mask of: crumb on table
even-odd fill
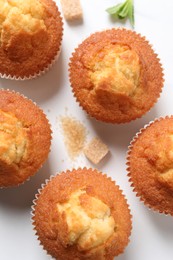
[[[64,16],[66,20],[71,21],[75,20],[82,19],[83,15],[82,9],[81,5],[80,0],[61,0],[62,9]]]
[[[97,137],[93,138],[84,148],[84,153],[85,155],[92,163],[97,164],[106,156],[109,151],[109,150],[106,144],[105,144]]]
[[[63,131],[64,141],[68,153],[70,158],[73,159],[79,155],[83,150],[86,138],[87,133],[85,128],[83,124],[74,118],[67,116],[65,116],[60,118],[61,123],[61,127]]]

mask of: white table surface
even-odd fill
[[[64,115],[67,107],[67,114],[76,117],[85,125],[88,130],[88,140],[97,134],[109,147],[111,151],[111,155],[106,158],[97,168],[106,173],[114,179],[123,190],[128,199],[133,217],[133,228],[130,243],[126,249],[124,254],[116,258],[118,260],[173,260],[173,218],[169,216],[160,215],[149,210],[142,204],[132,191],[126,175],[126,154],[127,148],[131,140],[137,131],[146,124],[157,117],[173,114],[173,14],[173,0],[135,0],[135,30],[143,35],[145,35],[161,58],[165,74],[165,82],[163,92],[158,102],[153,109],[140,119],[124,125],[111,125],[99,122],[88,118],[75,101],[71,92],[68,80],[68,60],[73,50],[82,40],[93,32],[117,26],[131,27],[128,21],[121,23],[115,23],[105,11],[106,8],[118,3],[118,0],[81,0],[84,14],[84,18],[83,23],[79,23],[69,24],[64,21],[64,35],[61,55],[56,63],[50,71],[45,75],[35,80],[21,82],[17,82],[0,79],[0,87],[13,89],[22,93],[36,102],[46,113],[52,125],[53,135],[52,146],[48,161],[35,177],[18,188],[0,190],[0,260],[46,260],[51,259],[42,249],[33,232],[30,217],[31,205],[37,190],[45,180],[51,175],[66,169],[81,166],[93,167],[93,166],[85,157],[81,156],[77,161],[73,162],[69,159],[65,148],[57,119],[60,115]],[[59,7],[61,1],[56,1]]]

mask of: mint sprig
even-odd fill
[[[132,0],[126,0],[125,2],[121,3],[118,4],[114,6],[107,9],[106,11],[111,15],[117,16],[120,19],[129,18],[130,22],[133,28],[134,26],[134,1]]]

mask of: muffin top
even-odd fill
[[[114,29],[96,33],[85,40],[74,52],[70,62],[70,80],[74,94],[82,107],[92,116],[99,120],[114,123],[121,123],[130,121],[141,116],[151,108],[159,96],[163,85],[163,76],[162,69],[156,54],[153,51],[151,47],[144,37],[142,37],[134,32],[124,29]]]
[[[105,243],[110,236],[114,233],[115,223],[114,219],[110,214],[110,208],[104,203],[98,199],[88,195],[85,190],[80,189],[71,194],[67,202],[62,203],[58,203],[57,206],[60,216],[60,224],[63,226],[68,225],[68,231],[65,235],[65,231],[60,237],[64,246],[76,244],[79,251],[89,250]]]
[[[64,172],[52,179],[44,188],[38,196],[38,198],[35,202],[34,216],[33,218],[35,228],[42,244],[49,254],[56,258],[65,259],[107,259],[112,260],[114,256],[122,253],[128,242],[131,229],[131,218],[127,203],[124,197],[119,189],[111,179],[95,170],[85,168],[76,170]]]
[[[25,98],[17,93],[4,90],[0,90],[0,170],[0,187],[8,187],[17,185],[24,182],[24,181],[37,172],[47,158],[50,148],[51,136],[51,132],[49,123],[46,117],[40,108],[39,108],[30,100]]]
[[[91,80],[95,87],[95,91],[98,92],[105,89],[107,87],[109,92],[121,93],[125,95],[129,96],[134,93],[135,89],[138,87],[141,69],[141,67],[138,54],[127,46],[122,44],[110,44],[103,49],[101,53],[96,53],[96,56],[92,57],[88,67],[90,71],[89,73]]]
[[[167,117],[164,119],[157,120],[146,128],[132,143],[132,147],[130,148],[129,159],[129,175],[134,186],[134,189],[144,202],[150,207],[160,212],[173,215],[173,117]]]
[[[0,47],[1,63],[0,73],[20,78],[32,76],[47,67],[55,56],[60,46],[62,34],[62,22],[57,8],[55,4],[52,0],[0,0]]]
[[[0,159],[8,164],[14,163],[18,163],[20,162],[22,158],[26,153],[26,149],[28,141],[27,132],[25,128],[23,126],[22,122],[15,117],[16,116],[10,113],[6,113],[1,110],[0,111]]]

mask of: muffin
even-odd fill
[[[83,259],[98,260],[102,259],[111,260],[116,256],[123,252],[128,243],[131,230],[131,215],[125,198],[117,185],[109,178],[96,170],[88,169],[87,168],[64,172],[52,178],[39,192],[34,202],[33,215],[33,224],[39,239],[44,248],[50,255],[56,259],[66,260]]]
[[[128,157],[127,159],[128,171],[131,183],[134,190],[140,198],[148,207],[161,213],[173,215],[173,116],[169,117],[157,119],[153,122],[140,131],[134,139],[131,144],[129,148]]]
[[[0,5],[0,76],[4,78],[15,79],[29,79],[37,77],[46,71],[52,64],[60,50],[62,38],[62,19],[54,1],[52,0],[1,0]]]
[[[88,114],[98,120],[110,123],[125,123],[140,117],[148,111],[154,104],[157,100],[163,87],[163,74],[161,65],[156,55],[149,44],[144,38],[132,31],[124,29],[111,29],[105,31],[94,33],[81,44],[78,47],[73,54],[69,65],[70,81],[74,95],[79,103]]]
[[[31,176],[35,174],[45,161],[47,158],[50,150],[51,138],[51,132],[49,123],[47,119],[42,110],[35,105],[32,101],[20,95],[19,93],[11,92],[7,90],[0,90],[0,187],[7,187],[14,186],[18,185],[22,183]]]

